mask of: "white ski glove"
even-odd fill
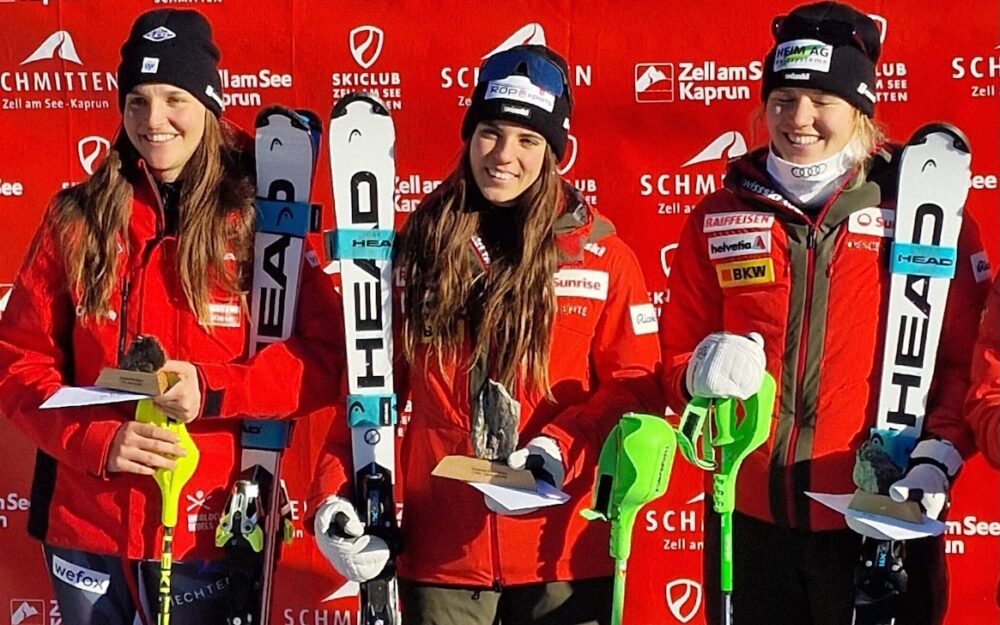
[[[557,489],[561,491],[565,478],[565,471],[560,450],[557,442],[553,438],[546,436],[539,436],[532,439],[522,448],[511,453],[507,460],[507,464],[512,468],[520,470],[526,469],[531,471],[536,480],[546,481]],[[522,515],[534,512],[538,508],[531,508],[516,510],[510,510],[488,496],[484,495],[486,506],[492,511],[502,515],[513,516]]]
[[[949,502],[950,483],[962,466],[963,461],[959,453],[950,442],[943,440],[923,440],[918,443],[910,457],[910,467],[905,476],[890,487],[889,495],[896,502],[918,501],[928,517],[938,519]]]
[[[764,341],[760,334],[752,331],[747,337],[725,332],[709,334],[698,344],[693,352],[686,370],[686,384],[688,392],[693,396],[711,398],[736,398],[745,400],[759,391],[765,371],[766,359],[763,347]]]
[[[320,551],[338,573],[352,581],[362,582],[374,578],[382,571],[390,557],[389,547],[383,539],[375,536],[364,534],[364,527],[352,503],[340,497],[330,495],[318,509],[314,521],[315,540]],[[340,520],[336,519],[339,513],[345,515]]]

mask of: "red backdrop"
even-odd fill
[[[259,106],[280,103],[328,114],[335,98],[352,89],[376,90],[390,105],[397,127],[399,223],[452,167],[459,147],[458,128],[482,57],[508,41],[542,37],[569,59],[576,105],[564,173],[612,220],[640,257],[655,304],[663,304],[671,250],[685,216],[702,195],[720,186],[725,159],[763,141],[751,128],[771,18],[795,6],[784,0],[689,2],[566,0],[510,0],[480,8],[479,3],[450,0],[436,2],[287,0],[0,0],[0,218],[4,223],[0,248],[0,306],[47,200],[61,187],[84,178],[105,151],[118,123],[116,72],[119,48],[136,14],[155,7],[198,8],[212,20],[220,47],[228,116],[248,129]],[[888,0],[860,5],[880,22],[885,48],[879,64],[879,116],[898,141],[929,120],[947,120],[961,127],[972,140],[974,190],[990,211],[975,215],[985,227],[994,263],[998,257],[998,98],[1000,10],[995,0],[969,0],[960,6],[929,0]],[[701,474],[678,461],[668,495],[648,507],[636,527],[626,609],[628,624],[703,622],[700,559],[702,544]],[[969,463],[956,489],[947,542],[952,574],[949,625],[998,621],[994,598],[1000,529],[995,475],[978,459]],[[0,439],[0,554],[0,623],[60,623],[38,547],[25,533],[33,446],[13,431]],[[324,562],[308,537],[301,537],[284,555],[279,572],[274,618],[284,625],[354,624],[355,598],[336,597],[344,583]],[[300,426],[286,466],[300,533],[303,500],[316,450],[327,426],[318,423]],[[215,518],[222,503],[202,502],[192,495],[184,503],[193,519]],[[324,153],[315,200],[330,204],[328,169]],[[39,614],[18,622],[12,615],[27,601]]]

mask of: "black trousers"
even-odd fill
[[[733,598],[734,621],[739,625],[770,625],[792,623],[799,625],[851,625],[855,595],[854,572],[861,555],[861,537],[850,529],[816,532],[783,528],[734,512],[733,527]],[[906,541],[905,569],[908,575],[908,590],[897,625],[941,625],[947,608],[948,584],[943,541],[940,537]],[[711,625],[721,624],[720,557],[719,516],[712,510],[708,501],[705,527],[704,572],[707,622]]]
[[[608,625],[610,621],[613,587],[612,577],[544,583],[505,587],[501,590],[445,587],[399,580],[403,625]]]
[[[159,561],[128,561],[121,558],[44,545],[47,566],[64,625],[133,625],[137,623],[157,623]],[[171,581],[171,622],[186,625],[218,625],[225,622],[228,610],[228,579],[222,564],[199,562],[173,562]]]

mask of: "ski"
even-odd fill
[[[321,124],[317,116],[309,111],[295,111],[272,105],[260,111],[256,119],[255,155],[257,180],[256,223],[251,308],[250,356],[268,344],[285,340],[292,334],[307,232],[318,230],[319,210],[308,203],[320,144]],[[229,625],[268,625],[279,539],[289,540],[291,527],[288,501],[280,475],[282,455],[291,441],[291,421],[250,419],[243,421],[241,441],[241,478],[234,484],[216,533],[216,544],[226,550],[230,595]]]
[[[395,554],[397,541],[396,513],[394,499],[396,399],[393,388],[392,351],[392,248],[394,236],[395,130],[386,106],[373,95],[354,92],[336,102],[330,119],[329,142],[336,225],[328,240],[329,256],[339,260],[345,321],[348,385],[347,412],[352,434],[355,503],[368,533],[383,538]],[[392,558],[377,577],[360,585],[360,622],[366,625],[392,625],[400,623],[394,562]]]
[[[876,428],[873,437],[878,439],[900,471],[905,470],[907,460],[921,434],[930,384],[934,373],[940,335],[950,283],[956,272],[958,239],[971,176],[971,155],[967,139],[957,128],[944,124],[931,124],[918,129],[902,151],[899,168],[897,202],[890,264],[891,280]],[[893,625],[906,590],[905,543],[865,537],[861,559],[855,574],[856,590],[854,625]]]

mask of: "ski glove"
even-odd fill
[[[330,496],[320,505],[315,516],[314,527],[316,542],[320,551],[338,573],[352,581],[363,582],[374,578],[382,571],[390,557],[389,547],[383,539],[372,535],[364,534],[364,527],[352,503],[340,497]]]
[[[735,398],[746,400],[759,391],[765,371],[766,359],[763,347],[764,341],[760,334],[752,331],[747,337],[725,332],[709,334],[695,347],[686,370],[686,382],[687,390],[692,396],[710,398]]]
[[[547,482],[555,488],[561,491],[565,478],[565,471],[560,450],[557,442],[549,436],[539,436],[532,439],[522,448],[513,452],[507,459],[507,465],[514,469],[521,470],[527,469],[531,471],[536,480],[541,480]],[[530,508],[518,510],[509,510],[488,496],[483,495],[487,508],[501,515],[514,516],[526,514],[533,512],[538,508]]]
[[[910,457],[910,466],[905,476],[890,487],[889,494],[895,502],[918,501],[928,517],[938,519],[948,505],[950,484],[962,466],[963,461],[959,453],[950,442],[943,440],[925,440],[918,443]]]

